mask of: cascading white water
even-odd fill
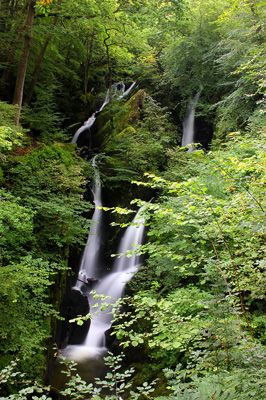
[[[113,269],[115,270],[99,281],[97,272],[99,265],[102,214],[101,185],[99,172],[97,168],[96,158],[95,156],[92,162],[95,173],[93,190],[95,209],[92,219],[92,223],[80,266],[78,277],[73,290],[77,290],[87,297],[90,306],[91,322],[86,338],[83,344],[79,345],[69,345],[61,351],[62,355],[70,359],[77,361],[81,361],[99,356],[106,351],[105,344],[105,332],[111,327],[112,319],[112,309],[117,300],[122,296],[126,284],[138,269],[139,257],[135,253],[130,257],[122,254],[135,250],[137,246],[142,243],[144,232],[144,220],[140,216],[140,210],[136,215],[131,226],[128,227],[122,239],[118,250],[121,255],[116,261]],[[73,138],[72,143],[76,143],[81,133],[86,130],[91,128],[95,122],[97,114],[101,112],[111,99],[115,98],[119,100],[128,96],[137,83],[135,82],[126,90],[125,85],[122,81],[113,85],[108,89],[103,103],[100,109],[87,120],[82,127],[78,129]],[[101,297],[95,299],[93,293],[89,293],[89,286],[93,286],[93,291]],[[109,303],[108,307],[104,307],[107,301]]]
[[[136,247],[142,243],[144,232],[144,220],[140,217],[141,209],[136,215],[131,225],[127,229],[124,235],[121,240],[118,250],[119,258],[116,259],[114,266],[114,272],[133,271],[139,265],[140,256],[134,253],[130,258],[125,252],[136,250]]]
[[[71,143],[75,144],[79,138],[80,134],[85,131],[91,129],[91,128],[94,124],[96,120],[96,115],[100,113],[109,103],[112,98],[116,98],[119,100],[124,98],[129,95],[132,90],[136,84],[136,82],[132,82],[134,83],[126,90],[125,89],[125,85],[123,82],[119,82],[112,85],[111,90],[108,87],[105,97],[104,101],[102,105],[99,110],[92,114],[90,118],[86,121],[84,123],[75,133]]]
[[[125,91],[125,87],[123,92],[119,97],[119,99],[126,98],[124,97],[128,96],[135,86],[137,82],[135,80],[130,87],[126,90]]]
[[[125,90],[125,86],[124,82],[120,81],[122,82],[117,82],[112,85],[111,90],[112,94],[112,98],[118,98],[118,99],[124,94]]]
[[[126,284],[133,276],[137,271],[139,266],[140,258],[137,254],[128,255],[127,252],[136,250],[137,247],[142,244],[145,230],[143,217],[141,215],[141,208],[136,215],[132,223],[125,231],[118,249],[120,256],[115,260],[113,271],[96,284],[93,289],[97,296],[92,293],[88,295],[91,317],[91,323],[85,340],[82,345],[68,346],[63,352],[64,356],[77,361],[81,361],[90,358],[95,358],[101,355],[106,351],[105,342],[105,333],[111,326],[113,317],[112,312],[113,307],[118,299],[122,297]]]
[[[93,125],[96,120],[96,117],[94,112],[91,117],[86,121],[84,123],[75,133],[73,138],[71,142],[72,144],[76,143],[81,133],[85,131],[85,130],[89,130]]]
[[[110,100],[110,90],[108,87],[104,101],[98,112],[101,112],[105,107],[105,106],[109,104]]]
[[[184,146],[195,143],[194,142],[195,121],[195,112],[196,108],[200,95],[201,91],[199,91],[196,95],[191,101],[188,108],[187,113],[187,115],[183,123],[183,127],[182,146]],[[191,151],[191,150],[192,149],[188,150]]]
[[[82,288],[86,288],[87,280],[93,279],[97,277],[97,272],[99,265],[99,261],[101,238],[102,209],[98,208],[102,206],[101,193],[101,183],[99,171],[97,167],[97,155],[92,160],[92,165],[94,169],[94,181],[92,190],[94,198],[95,207],[91,223],[91,225],[86,245],[83,254],[79,270],[77,281],[73,289],[81,291]]]
[[[120,297],[121,298],[126,284],[138,270],[140,258],[138,254],[134,253],[130,256],[126,253],[136,250],[137,247],[142,244],[144,233],[144,221],[140,214],[141,212],[141,208],[136,215],[131,225],[128,227],[123,236],[118,249],[119,258],[115,260],[113,271],[94,287],[96,294],[107,298],[90,298],[89,302],[92,315],[91,325],[84,343],[91,348],[94,348],[96,353],[105,346],[105,332],[111,327],[112,317],[112,307]],[[98,306],[94,307],[97,302]],[[103,305],[105,309],[101,309]]]

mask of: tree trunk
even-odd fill
[[[25,103],[28,104],[30,103],[33,95],[36,84],[38,80],[44,58],[45,53],[48,46],[52,37],[51,33],[46,39],[42,46],[38,56],[36,60],[34,69],[27,96],[26,95]]]
[[[14,96],[13,100],[13,104],[18,106],[18,111],[17,111],[15,123],[18,125],[19,124],[21,109],[23,98],[24,86],[27,68],[31,42],[32,38],[32,29],[34,20],[35,10],[34,6],[36,1],[34,0],[30,0],[28,7],[27,15],[24,27],[24,42],[20,58],[19,66],[18,67],[16,83]]]
[[[5,32],[10,39],[9,45],[7,41],[7,46],[5,52],[6,54],[4,66],[5,65],[0,81],[0,91],[1,97],[9,101],[12,99],[13,94],[7,95],[7,90],[9,90],[11,81],[11,74],[14,68],[15,62],[16,49],[21,41],[23,28],[22,23],[18,17],[21,10],[18,8],[16,0],[12,0],[9,4],[5,5],[6,9],[1,10],[6,16],[7,14],[9,21],[11,17],[17,21],[13,28],[13,26],[11,22],[5,26]]]

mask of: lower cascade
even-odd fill
[[[92,225],[82,259],[77,280],[73,290],[79,290],[83,295],[87,297],[90,308],[91,322],[85,339],[83,343],[79,345],[69,345],[61,351],[63,356],[75,361],[82,361],[88,359],[94,359],[100,357],[107,351],[105,335],[112,325],[113,309],[118,299],[122,297],[126,285],[137,271],[140,265],[140,256],[137,254],[128,255],[128,252],[132,252],[143,243],[145,227],[144,224],[144,218],[141,216],[142,208],[139,209],[133,220],[131,225],[125,231],[118,248],[118,255],[115,261],[111,272],[101,279],[98,280],[98,275],[97,270],[99,257],[101,229],[101,210],[97,207],[101,207],[101,187],[98,170],[96,164],[96,158],[94,158],[92,163],[95,171],[95,178],[93,192],[94,196],[95,210],[92,219]]]
[[[91,226],[86,245],[83,254],[76,283],[73,289],[83,292],[84,288],[86,293],[87,289],[87,285],[95,280],[97,276],[98,269],[99,263],[100,247],[101,239],[102,217],[102,210],[99,208],[102,206],[101,191],[101,186],[100,175],[97,166],[96,160],[98,159],[96,155],[92,160],[92,165],[94,169],[94,181],[92,191],[94,199],[95,209],[92,217]]]

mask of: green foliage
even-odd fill
[[[28,63],[24,97],[25,103],[24,120],[31,129],[31,137],[38,137],[43,143],[22,136],[21,128],[13,126],[16,108],[0,102],[0,179],[4,186],[1,190],[0,233],[1,255],[0,283],[1,311],[0,324],[1,352],[3,367],[19,355],[18,369],[26,373],[25,377],[42,374],[45,366],[45,345],[50,334],[60,295],[53,287],[63,280],[70,248],[81,248],[88,230],[87,213],[91,206],[83,198],[86,184],[93,173],[76,154],[74,146],[51,142],[56,138],[64,141],[62,124],[70,124],[86,118],[97,108],[95,92],[103,94],[112,82],[122,80],[128,83],[137,80],[141,87],[150,88],[153,98],[140,89],[129,101],[114,102],[98,117],[99,127],[95,141],[103,153],[101,168],[106,191],[119,192],[119,201],[128,202],[130,181],[134,180],[134,190],[152,191],[159,195],[146,208],[147,242],[138,252],[146,255],[145,264],[130,284],[131,297],[118,306],[114,332],[127,352],[127,359],[111,357],[106,361],[110,368],[105,378],[88,385],[77,375],[73,363],[67,371],[69,381],[62,395],[70,399],[154,398],[153,387],[145,377],[162,376],[163,368],[170,384],[158,382],[157,389],[166,399],[228,400],[263,399],[265,390],[265,316],[263,312],[265,305],[264,217],[266,207],[263,189],[265,178],[263,144],[265,117],[265,52],[264,33],[265,9],[263,1],[231,0],[140,1],[136,0],[64,1],[38,2]],[[0,11],[0,82],[1,98],[11,100],[20,58],[26,8],[26,0],[4,3]],[[183,148],[173,148],[189,100],[202,88],[197,111],[203,125],[212,125],[215,136],[211,151],[206,154],[199,148],[189,153]],[[0,374],[7,400],[46,399],[49,388],[41,388],[39,384],[24,381],[24,375],[15,371],[16,364],[11,363]],[[121,368],[133,356],[138,369],[136,376],[144,376],[147,381],[139,387],[132,368]],[[122,218],[131,212],[124,209],[114,201],[111,210]],[[179,129],[173,126],[165,105],[169,105]],[[70,320],[80,324],[90,315]],[[22,388],[17,386],[16,378],[22,378]],[[141,349],[139,360],[135,350]]]
[[[92,206],[82,198],[85,190],[85,174],[91,173],[85,162],[76,155],[73,146],[56,143],[49,145],[23,139],[25,147],[21,147],[20,137],[12,127],[6,126],[4,131],[9,133],[8,140],[3,141],[4,152],[1,158],[3,171],[2,181],[5,185],[0,191],[1,204],[0,215],[0,239],[1,249],[0,288],[1,306],[0,315],[1,365],[5,366],[11,360],[19,356],[18,369],[26,374],[26,379],[31,378],[37,379],[44,376],[46,360],[46,348],[55,319],[60,318],[58,313],[60,293],[60,282],[65,280],[67,260],[70,246],[83,246],[89,223],[84,213]],[[34,383],[9,399],[24,399],[31,393],[39,393]],[[59,285],[58,293],[53,293],[55,284]],[[5,393],[11,393],[7,387]]]
[[[0,162],[4,159],[5,154],[13,149],[13,148],[22,144],[22,139],[24,139],[24,136],[21,131],[21,127],[15,127],[14,124],[16,109],[14,106],[11,106],[6,103],[0,101]]]
[[[25,381],[25,373],[17,372],[18,365],[18,361],[11,361],[9,365],[5,368],[0,371],[0,387],[5,390],[5,386],[16,387],[17,383],[19,380],[24,383],[24,387],[16,392],[5,397],[1,397],[1,399],[6,400],[28,400],[29,396],[31,396],[31,399],[34,400],[40,399],[41,400],[52,400],[47,394],[49,390],[49,387],[44,387],[36,381],[35,382]]]
[[[0,126],[0,147],[1,153],[3,152],[10,151],[14,145],[15,146],[21,144],[21,138],[23,137],[21,133],[13,130],[13,129],[7,126]]]
[[[43,346],[45,341],[49,336],[49,332],[51,316],[58,316],[49,301],[49,289],[53,283],[58,271],[63,268],[56,264],[52,264],[41,259],[37,259],[27,256],[18,263],[13,263],[5,266],[0,269],[1,281],[0,287],[1,307],[0,335],[1,341],[1,353],[7,359],[13,357],[15,353],[20,359],[25,372],[29,372],[34,364],[36,377],[43,371],[44,365]]]
[[[254,371],[263,367],[265,356],[263,328],[265,321],[261,306],[265,303],[264,229],[263,222],[265,201],[262,189],[265,178],[265,156],[261,145],[262,139],[249,134],[243,135],[235,134],[229,136],[228,142],[222,149],[210,152],[206,156],[200,149],[188,154],[182,149],[170,152],[169,168],[162,178],[148,173],[144,182],[138,182],[140,186],[156,188],[163,193],[156,204],[147,203],[145,211],[148,228],[148,243],[142,246],[142,253],[149,253],[146,264],[133,280],[131,287],[136,294],[125,302],[123,310],[116,317],[114,328],[115,334],[125,348],[139,347],[159,374],[162,368],[180,364],[176,373],[174,395],[165,398],[188,398],[203,399],[213,397],[234,399],[236,394],[261,398],[263,392],[260,388],[260,377],[256,378]],[[239,390],[239,379],[246,380],[246,395]]]
[[[66,388],[61,394],[74,400],[82,399],[86,396],[91,396],[91,399],[98,400],[115,400],[125,398],[131,400],[137,400],[143,398],[151,398],[150,395],[154,390],[154,386],[155,382],[149,383],[145,382],[137,387],[136,390],[132,390],[132,384],[129,380],[132,376],[134,372],[134,367],[124,371],[122,364],[123,364],[124,355],[115,356],[110,351],[104,359],[106,365],[109,369],[104,378],[96,378],[94,383],[88,384],[80,378],[80,377],[76,372],[75,363],[62,360],[62,364],[66,364],[67,368],[64,372],[69,379],[66,385]],[[77,391],[77,386],[79,390]]]
[[[170,94],[171,107],[176,110],[176,101],[178,105],[178,111],[182,120],[189,100],[202,87],[200,100],[196,114],[213,123],[217,139],[224,140],[226,133],[246,127],[251,124],[254,129],[265,125],[265,82],[262,83],[265,72],[265,47],[263,35],[265,16],[265,8],[260,1],[252,2],[239,0],[234,3],[230,0],[222,1],[198,0],[196,1],[187,1],[184,9],[182,18],[177,22],[177,35],[173,36],[162,54],[162,62],[164,67],[163,90]]]
[[[196,276],[200,279],[202,269],[208,265],[219,266],[218,260],[212,261],[215,255],[227,264],[226,276],[232,277],[237,272],[240,288],[256,295],[261,296],[255,283],[262,275],[261,266],[256,270],[257,278],[252,278],[255,271],[253,266],[261,264],[263,240],[263,232],[262,217],[264,208],[261,187],[264,177],[264,157],[261,147],[261,141],[248,137],[244,139],[237,136],[224,150],[211,153],[206,157],[196,151],[191,155],[185,156],[192,160],[186,168],[181,157],[174,155],[170,162],[172,174],[180,179],[180,164],[184,169],[184,176],[188,179],[180,182],[163,180],[158,183],[167,187],[167,196],[163,198],[162,206],[149,205],[153,214],[152,227],[149,232],[152,243],[148,247],[151,251],[151,262],[155,267],[158,276],[166,272],[162,265],[167,263],[168,267],[167,273],[173,271],[181,279],[191,276]],[[253,283],[252,288],[247,288],[245,280],[247,274]],[[158,186],[156,178],[152,177],[154,186]],[[245,225],[245,233],[241,232]]]
[[[15,127],[14,126],[14,123],[16,111],[16,107],[14,106],[12,106],[4,102],[0,101],[0,126],[8,126],[11,128]]]
[[[25,245],[30,244],[32,239],[33,227],[33,212],[30,208],[24,207],[19,204],[20,199],[15,197],[1,189],[0,192],[1,205],[0,214],[0,226],[1,231],[0,235],[1,251],[0,258],[1,256],[1,263],[3,260],[16,259],[20,256],[26,253]]]
[[[122,364],[124,359],[124,355],[116,356],[109,352],[105,359],[105,363],[109,370],[102,379],[96,378],[94,383],[87,384],[78,374],[75,363],[69,360],[61,359],[61,364],[64,369],[62,372],[67,376],[67,381],[65,389],[60,391],[60,395],[68,399],[75,400],[84,399],[84,396],[89,396],[94,400],[115,400],[125,398],[132,400],[136,400],[144,398],[151,399],[150,395],[154,392],[154,386],[155,382],[150,383],[145,382],[137,387],[136,390],[132,390],[132,384],[129,380],[134,372],[134,367],[124,371]],[[12,361],[8,366],[0,371],[0,386],[10,385],[15,387],[19,378],[21,380],[19,387],[15,393],[6,397],[2,397],[3,400],[27,400],[30,394],[33,400],[52,400],[48,395],[50,387],[43,387],[38,382],[22,381],[26,378],[24,373],[17,372],[18,362]]]
[[[166,375],[169,377],[171,384],[172,395],[165,397],[158,397],[157,400],[171,399],[180,400],[204,400],[214,398],[218,400],[250,399],[251,398],[260,400],[264,400],[265,388],[265,369],[260,369],[259,374],[256,369],[249,368],[246,370],[240,369],[236,369],[229,372],[224,371],[217,374],[210,374],[205,377],[198,377],[196,374],[189,383],[182,382],[182,379],[185,375],[185,371],[166,371]]]
[[[26,205],[34,211],[34,233],[38,248],[40,242],[42,249],[54,249],[53,252],[62,251],[68,246],[74,243],[82,243],[88,228],[87,220],[81,215],[90,208],[89,204],[82,200],[85,184],[83,170],[85,165],[74,153],[72,146],[66,145],[55,144],[48,146],[41,146],[31,150],[24,157],[18,156],[12,160],[8,178],[14,195],[26,200]]]
[[[148,291],[136,295],[129,301],[134,307],[134,316],[127,312],[118,314],[116,318],[115,331],[116,336],[123,341],[120,343],[125,347],[131,346],[136,347],[142,344],[146,344],[151,350],[151,356],[155,358],[166,359],[170,362],[173,358],[176,351],[185,351],[199,336],[202,329],[207,327],[208,323],[202,311],[208,308],[207,303],[211,296],[207,293],[202,292],[195,287],[188,287],[175,290],[165,298],[156,298],[157,296]],[[141,321],[145,321],[144,325]],[[136,329],[140,329],[139,333]]]
[[[36,131],[47,141],[55,140],[55,135],[58,131],[61,123],[62,123],[60,115],[56,110],[55,97],[55,86],[50,84],[45,87],[45,90],[37,86],[36,93],[36,99],[29,109],[29,107],[24,108],[23,113],[23,117],[24,121],[28,124],[31,131]],[[56,138],[58,140],[58,134]]]

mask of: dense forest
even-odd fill
[[[138,400],[264,400],[266,391],[265,242],[265,100],[266,58],[265,35],[266,7],[263,0],[2,0],[0,4],[0,263],[0,400],[7,400]]]

